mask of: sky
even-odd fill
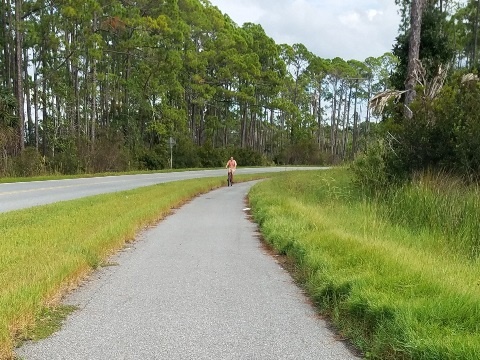
[[[218,7],[221,12],[227,14],[239,26],[246,22],[260,24],[268,36],[274,39],[277,44],[287,44],[291,45],[298,43],[305,45],[309,51],[320,57],[330,59],[338,57],[348,60],[353,59],[363,61],[370,56],[378,57],[392,50],[398,31],[400,20],[397,7],[394,0],[210,0],[211,4]]]

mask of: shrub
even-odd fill
[[[201,166],[208,168],[225,166],[228,158],[233,155],[228,155],[226,150],[222,148],[214,148],[211,143],[207,141],[204,145],[199,148],[198,153],[200,158]]]
[[[71,174],[76,174],[80,172],[81,166],[81,161],[79,155],[78,146],[76,146],[74,138],[68,138],[64,139],[60,139],[57,146],[55,148],[55,156],[49,160],[49,164],[52,169],[54,173]]]
[[[431,170],[452,172],[459,176],[468,178],[476,181],[480,179],[480,141],[478,135],[480,131],[480,83],[476,81],[462,83],[458,74],[450,84],[446,85],[434,100],[424,99],[420,95],[412,105],[413,119],[407,120],[401,114],[397,119],[398,126],[390,132],[395,140],[391,143],[392,152],[385,157],[385,165],[389,172],[397,177],[409,179],[416,173]]]
[[[96,140],[93,151],[91,151],[89,158],[90,172],[96,173],[103,172],[125,171],[129,169],[130,158],[127,150],[124,146],[122,137],[99,136]]]
[[[387,154],[385,143],[384,141],[376,141],[369,146],[364,154],[359,156],[351,166],[354,176],[354,183],[362,190],[370,194],[372,194],[383,191],[389,182],[389,178],[387,174],[386,158]]]
[[[46,173],[45,163],[44,159],[38,152],[35,148],[28,147],[18,156],[13,159],[13,165],[15,176],[25,177],[43,175]]]
[[[239,166],[260,166],[267,165],[268,163],[267,159],[258,152],[251,149],[241,148],[233,148],[228,150],[236,160]]]
[[[293,165],[323,165],[326,161],[326,154],[321,151],[318,147],[317,143],[313,141],[306,140],[295,144],[291,144],[288,146],[286,148],[278,159],[281,163]]]
[[[140,165],[140,167],[149,170],[159,170],[171,167],[170,166],[170,156],[167,149],[163,146],[157,145],[149,149],[144,149],[141,154],[138,158]]]
[[[197,168],[201,167],[201,160],[198,152],[198,148],[195,146],[191,140],[185,137],[181,137],[176,141],[176,145],[172,148],[173,154],[173,168]]]

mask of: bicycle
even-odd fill
[[[232,186],[233,184],[233,173],[232,169],[229,168],[228,170],[227,177],[227,186]]]

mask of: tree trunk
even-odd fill
[[[91,123],[91,144],[92,150],[94,150],[95,144],[96,133],[97,113],[97,60],[94,58],[92,58],[92,100]],[[93,17],[93,33],[95,34],[97,31],[97,12],[94,12]],[[97,47],[97,43],[93,46]]]
[[[332,106],[331,119],[330,140],[330,146],[331,154],[334,155],[335,153],[335,138],[336,118],[337,90],[337,84],[338,80],[335,80],[333,93],[332,98]]]
[[[42,152],[43,156],[47,156],[47,145],[49,137],[48,136],[48,124],[49,122],[48,117],[48,113],[47,90],[48,92],[46,78],[44,75],[42,78],[42,90],[41,94],[42,106],[42,122],[43,126],[42,147],[43,151]],[[42,69],[46,69],[47,65],[46,58],[46,48],[44,47],[42,54]]]
[[[407,77],[405,82],[406,96],[405,95],[406,115],[408,119],[412,117],[411,111],[407,109],[410,104],[416,97],[415,84],[416,84],[415,71],[419,59],[421,36],[421,26],[423,10],[425,5],[425,0],[412,0],[410,22],[410,32],[409,49],[408,60]]]
[[[341,110],[343,101],[343,90],[341,87],[339,91],[339,97],[337,109],[337,119],[334,130],[334,155],[339,155],[339,147],[340,143],[339,138],[339,134],[341,115]]]
[[[357,104],[358,84],[359,80],[357,78],[356,82],[356,86],[354,98],[354,118],[353,129],[352,150],[352,159],[354,159],[357,151],[358,143],[358,119]]]
[[[30,145],[33,139],[33,133],[34,129],[33,128],[32,111],[32,107],[30,93],[30,85],[28,71],[28,54],[27,49],[24,49],[24,67],[25,87],[26,101],[27,125],[28,123],[27,130],[28,130],[27,135],[27,144]]]
[[[480,0],[477,0],[477,4],[475,20],[474,37],[474,44],[472,65],[472,69],[476,68],[478,59],[478,54],[477,56],[478,50],[478,36],[479,22],[480,4]]]
[[[245,104],[241,105],[242,110],[241,111],[242,116],[241,119],[241,141],[240,146],[241,148],[245,148],[246,146],[247,132],[247,106],[248,105]]]
[[[38,106],[38,84],[37,67],[35,63],[34,65],[34,92],[33,96],[34,104],[34,121],[35,143],[35,147],[38,152],[39,149],[39,125],[38,110],[39,112]]]
[[[16,91],[18,106],[18,113],[17,113],[19,124],[18,123],[19,137],[19,148],[22,152],[25,146],[24,137],[24,102],[23,79],[23,57],[21,24],[22,18],[22,0],[15,0],[15,31],[16,45],[15,49],[16,65]]]
[[[7,14],[10,14],[8,7],[7,9],[7,4],[6,0],[2,0],[0,11],[1,30],[2,32],[0,35],[3,40],[3,62],[2,60],[3,66],[2,70],[3,86],[8,87],[10,83],[10,61],[9,40],[10,38],[7,23],[8,23]]]
[[[344,108],[343,133],[342,155],[342,160],[344,160],[348,157],[347,152],[349,127],[350,111],[351,103],[352,91],[352,87],[350,86],[349,88],[348,99],[346,95]]]
[[[370,118],[371,114],[370,110],[370,106],[367,106],[366,121],[365,133],[364,136],[369,136],[370,130]],[[368,97],[366,98],[370,99],[371,97],[371,79],[369,79],[368,86]],[[365,144],[368,144],[368,141],[365,141]]]
[[[8,58],[7,62],[8,66],[7,73],[7,88],[14,88],[16,83],[15,76],[15,55],[16,57],[15,48],[15,40],[13,36],[14,30],[13,24],[15,24],[14,15],[12,8],[12,4],[7,2],[8,6],[8,18],[7,22],[9,25],[7,30],[8,34],[6,42],[7,42],[8,46],[7,54]]]

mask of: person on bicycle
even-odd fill
[[[233,185],[233,175],[235,171],[237,166],[237,162],[235,161],[233,157],[232,158],[231,156],[226,165],[227,170],[228,168],[228,173],[231,173],[231,181]]]

